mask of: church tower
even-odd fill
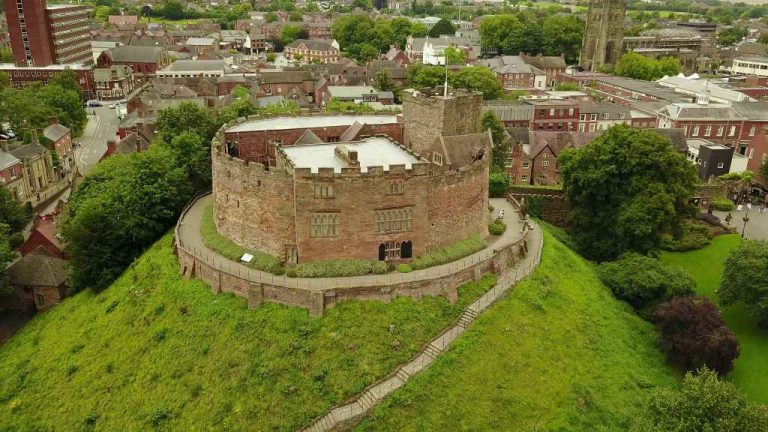
[[[593,71],[605,64],[614,64],[622,54],[624,24],[627,2],[626,0],[590,0],[580,57],[579,64],[584,70]]]

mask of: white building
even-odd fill
[[[768,58],[759,56],[746,56],[744,57],[738,57],[734,59],[731,70],[733,74],[745,75],[768,76]]]

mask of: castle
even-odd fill
[[[283,117],[267,119],[242,119],[222,127],[214,140],[212,149],[214,221],[220,234],[247,248],[262,251],[282,258],[287,264],[328,259],[361,259],[399,262],[435,250],[473,235],[487,236],[488,210],[488,180],[492,141],[489,132],[480,130],[481,102],[480,94],[446,89],[445,93],[406,91],[402,115]]]
[[[624,25],[627,4],[627,0],[590,0],[585,29],[579,61],[579,66],[588,71],[596,71],[600,66],[617,62],[622,53]]]

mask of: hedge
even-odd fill
[[[403,263],[404,264],[399,264],[396,268],[397,271],[401,273],[408,273],[412,271],[413,270],[410,265]]]
[[[424,254],[417,257],[412,261],[411,266],[414,270],[422,269],[448,263],[472,254],[486,247],[485,241],[479,236],[473,235],[466,239],[454,243],[442,249]]]
[[[735,206],[734,206],[733,202],[728,199],[724,198],[717,197],[717,198],[712,199],[711,205],[714,210],[723,211],[733,211]]]
[[[338,260],[323,260],[297,264],[292,270],[290,274],[294,274],[298,277],[313,278],[358,276],[370,274],[383,274],[389,272],[389,266],[386,262],[355,259],[340,259]]]
[[[491,235],[495,235],[498,236],[504,233],[506,229],[506,226],[502,220],[498,219],[488,225],[489,232]]]

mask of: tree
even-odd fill
[[[51,78],[48,82],[49,85],[56,85],[66,90],[72,91],[82,95],[82,91],[78,82],[77,76],[73,70],[68,68]]]
[[[308,35],[307,31],[298,25],[287,25],[282,28],[281,33],[281,41],[283,45],[287,45],[298,39],[307,39]]]
[[[495,15],[484,17],[480,24],[479,32],[480,32],[482,46],[484,51],[508,54],[512,53],[517,54],[513,51],[511,39],[512,32],[522,25],[516,16],[507,14]]]
[[[0,47],[0,63],[10,63],[14,61],[12,51],[10,47]]]
[[[445,77],[445,69],[441,67],[430,66],[419,63],[412,63],[406,70],[407,81],[409,86],[415,88],[433,88],[444,83]]]
[[[210,141],[204,141],[201,136],[193,132],[185,132],[175,137],[169,142],[161,142],[160,145],[167,147],[175,157],[176,165],[182,168],[186,173],[192,186],[196,190],[205,190],[211,186],[211,156]]]
[[[372,19],[365,15],[343,15],[336,19],[331,27],[331,32],[332,36],[339,44],[342,49],[346,49],[351,46],[356,44],[369,43],[372,38],[372,31],[375,25]]]
[[[110,11],[110,7],[108,6],[98,6],[94,8],[93,13],[93,17],[96,21],[105,22],[109,19],[108,18]]]
[[[489,181],[489,196],[493,198],[504,198],[510,185],[510,180],[508,175],[504,173],[500,172],[495,172],[490,174]]]
[[[729,46],[734,44],[740,41],[747,36],[748,32],[746,28],[738,27],[731,27],[720,31],[717,36],[718,42],[721,46]]]
[[[429,34],[430,37],[435,38],[439,37],[441,35],[454,35],[456,31],[456,27],[448,20],[444,18],[442,18],[430,29]]]
[[[146,152],[122,156],[114,156],[98,164],[71,196],[62,231],[66,242],[66,249],[71,259],[70,286],[75,291],[90,288],[99,290],[107,286],[122,273],[124,269],[175,222],[181,209],[191,196],[192,191],[183,168],[177,166],[174,155],[164,147],[154,147]]]
[[[703,368],[696,374],[688,372],[683,379],[679,390],[661,388],[654,391],[646,404],[645,413],[631,428],[632,432],[758,432],[768,430],[768,417],[764,411],[749,402],[746,398],[732,383],[720,381],[715,373]]]
[[[303,60],[304,56],[302,53],[296,53],[294,54],[293,55],[293,60],[298,61],[296,62],[300,62]]]
[[[7,276],[6,270],[9,264],[15,259],[15,255],[11,249],[9,242],[11,229],[7,224],[0,223],[0,298],[12,292]]]
[[[644,253],[658,245],[661,232],[670,227],[679,234],[682,220],[692,212],[689,200],[696,190],[698,179],[694,166],[675,150],[669,140],[652,131],[620,125],[611,128],[582,149],[567,149],[561,153],[558,162],[566,196],[571,208],[570,221],[574,238],[581,251],[591,258],[599,260],[609,260],[629,251]]]
[[[289,14],[289,21],[296,22],[302,22],[303,20],[303,16],[301,12],[297,10],[293,11]]]
[[[9,234],[12,233],[22,231],[32,218],[31,209],[22,205],[16,200],[13,197],[7,189],[3,187],[0,187],[0,224],[6,225],[9,229]]]
[[[10,78],[8,74],[4,71],[0,71],[0,94],[6,89],[10,87]]]
[[[276,59],[276,54],[273,52],[268,52],[270,53],[266,53],[266,61],[271,63],[275,61]]]
[[[671,299],[675,297],[693,294],[696,286],[695,282],[690,275],[678,267],[667,265],[656,259],[634,253],[623,254],[617,261],[607,261],[600,264],[597,273],[601,281],[612,290],[615,296],[630,303],[635,309],[643,309]]]
[[[264,18],[267,23],[272,23],[278,21],[279,19],[278,15],[273,12],[267,12],[269,13],[265,14]]]
[[[448,65],[461,65],[466,64],[466,53],[463,49],[458,49],[452,46],[449,46],[444,49],[443,53],[445,57],[445,63]]]
[[[579,18],[572,16],[550,15],[543,20],[542,25],[543,50],[546,55],[563,55],[567,62],[576,62],[579,55],[582,43],[584,24]]]
[[[389,73],[386,69],[381,69],[376,75],[374,81],[374,86],[377,90],[382,91],[393,91],[395,88],[394,82],[391,79]]]
[[[380,53],[378,49],[374,46],[370,44],[365,43],[357,45],[357,54],[358,55],[354,56],[361,65],[367,64],[372,60],[376,59]]]
[[[156,134],[159,140],[169,143],[176,137],[186,132],[192,132],[200,136],[205,142],[209,143],[215,134],[219,126],[210,112],[204,108],[192,103],[182,103],[178,107],[165,109],[161,111],[156,123]]]
[[[725,262],[725,268],[722,281],[717,293],[722,305],[727,306],[739,303],[746,305],[748,311],[761,327],[768,327],[768,275],[768,241],[762,241],[746,240],[729,254]]]
[[[768,32],[764,32],[766,33],[761,33],[757,40],[758,42],[759,43],[764,44],[768,44]]]
[[[179,20],[184,18],[184,10],[182,5],[179,1],[175,0],[166,0],[163,4],[162,9],[162,13],[164,17],[170,20]]]
[[[452,86],[473,91],[480,91],[483,95],[483,99],[498,99],[502,93],[502,88],[501,84],[497,78],[495,73],[488,68],[483,66],[472,66],[463,68],[451,76],[450,82]]]
[[[493,143],[491,169],[492,172],[504,172],[511,148],[511,144],[507,138],[505,132],[504,127],[492,111],[485,111],[481,117],[481,123],[483,130],[490,130]]]
[[[708,298],[701,296],[681,296],[671,300],[658,306],[653,313],[653,321],[660,334],[660,344],[670,362],[689,371],[698,369],[706,366],[722,376],[733,370],[733,363],[740,353],[739,345],[735,336],[726,326],[720,310]]]
[[[352,3],[352,7],[355,8],[359,8],[363,10],[369,11],[374,8],[373,7],[371,0],[353,0]]]

